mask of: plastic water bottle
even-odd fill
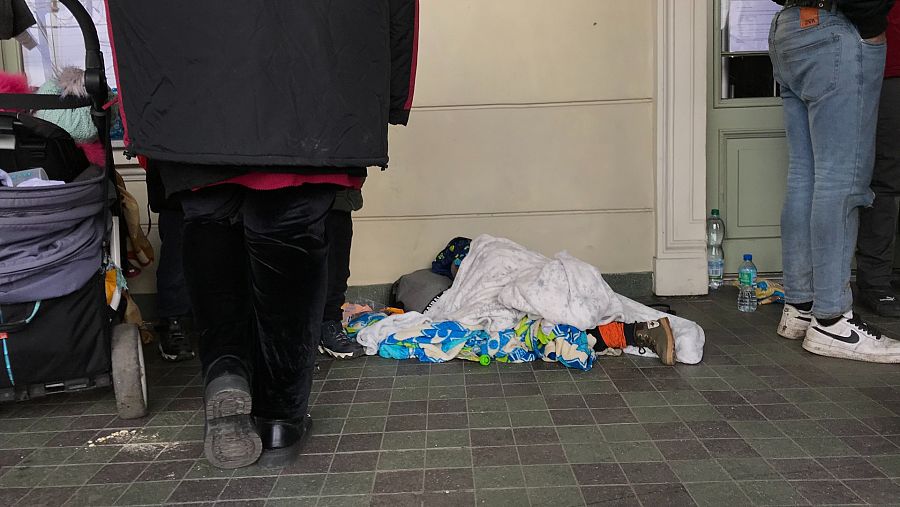
[[[758,304],[756,294],[757,268],[752,261],[752,254],[745,254],[743,257],[744,261],[739,270],[739,276],[740,290],[738,298],[738,309],[742,312],[755,312]]]
[[[722,248],[725,232],[725,225],[720,216],[718,209],[713,209],[707,220],[707,254],[708,266],[709,288],[714,290],[719,288],[723,284],[724,266],[724,253]]]

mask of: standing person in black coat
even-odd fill
[[[178,194],[185,212],[184,263],[194,314],[200,333],[200,354],[205,380],[205,456],[216,467],[237,468],[257,462],[264,467],[282,467],[295,461],[313,423],[307,411],[326,295],[327,253],[325,222],[339,188],[360,188],[368,166],[388,166],[388,124],[407,124],[412,103],[416,62],[418,0],[343,0],[339,2],[297,2],[289,0],[252,0],[233,7],[211,0],[119,0],[108,3],[129,151],[156,160],[167,196]]]

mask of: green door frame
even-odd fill
[[[742,253],[753,253],[762,272],[781,272],[779,221],[772,216],[780,211],[784,183],[780,171],[786,171],[787,162],[777,151],[784,141],[783,116],[780,97],[722,99],[723,57],[736,55],[747,56],[764,56],[767,52],[733,53],[723,51],[723,8],[729,0],[713,0],[708,16],[709,35],[708,52],[709,83],[707,97],[707,207],[720,209],[726,224],[726,272],[735,274]],[[770,192],[753,192],[752,199],[747,193],[760,188],[770,189]],[[755,171],[762,167],[767,171],[764,175]],[[764,219],[753,221],[762,215]],[[738,183],[745,178],[744,185]]]

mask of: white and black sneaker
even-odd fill
[[[162,320],[158,329],[158,347],[162,358],[167,361],[176,362],[191,360],[195,357],[190,341],[181,318],[167,318]]]
[[[327,321],[323,322],[319,347],[319,352],[328,355],[337,359],[351,359],[365,355],[363,347],[356,342],[349,339],[340,321]]]
[[[782,337],[793,340],[797,340],[805,338],[812,322],[813,317],[811,311],[802,311],[789,304],[785,304],[781,320],[778,326],[777,333]]]
[[[821,325],[814,319],[807,333],[802,346],[808,351],[819,355],[831,357],[878,363],[900,363],[900,341],[883,336],[878,329],[866,323],[851,311],[840,317],[838,321],[829,326]]]

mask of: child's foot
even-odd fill
[[[674,337],[668,317],[661,319],[635,324],[634,334],[636,346],[649,349],[658,355],[663,364],[668,365],[675,365],[675,348]]]

